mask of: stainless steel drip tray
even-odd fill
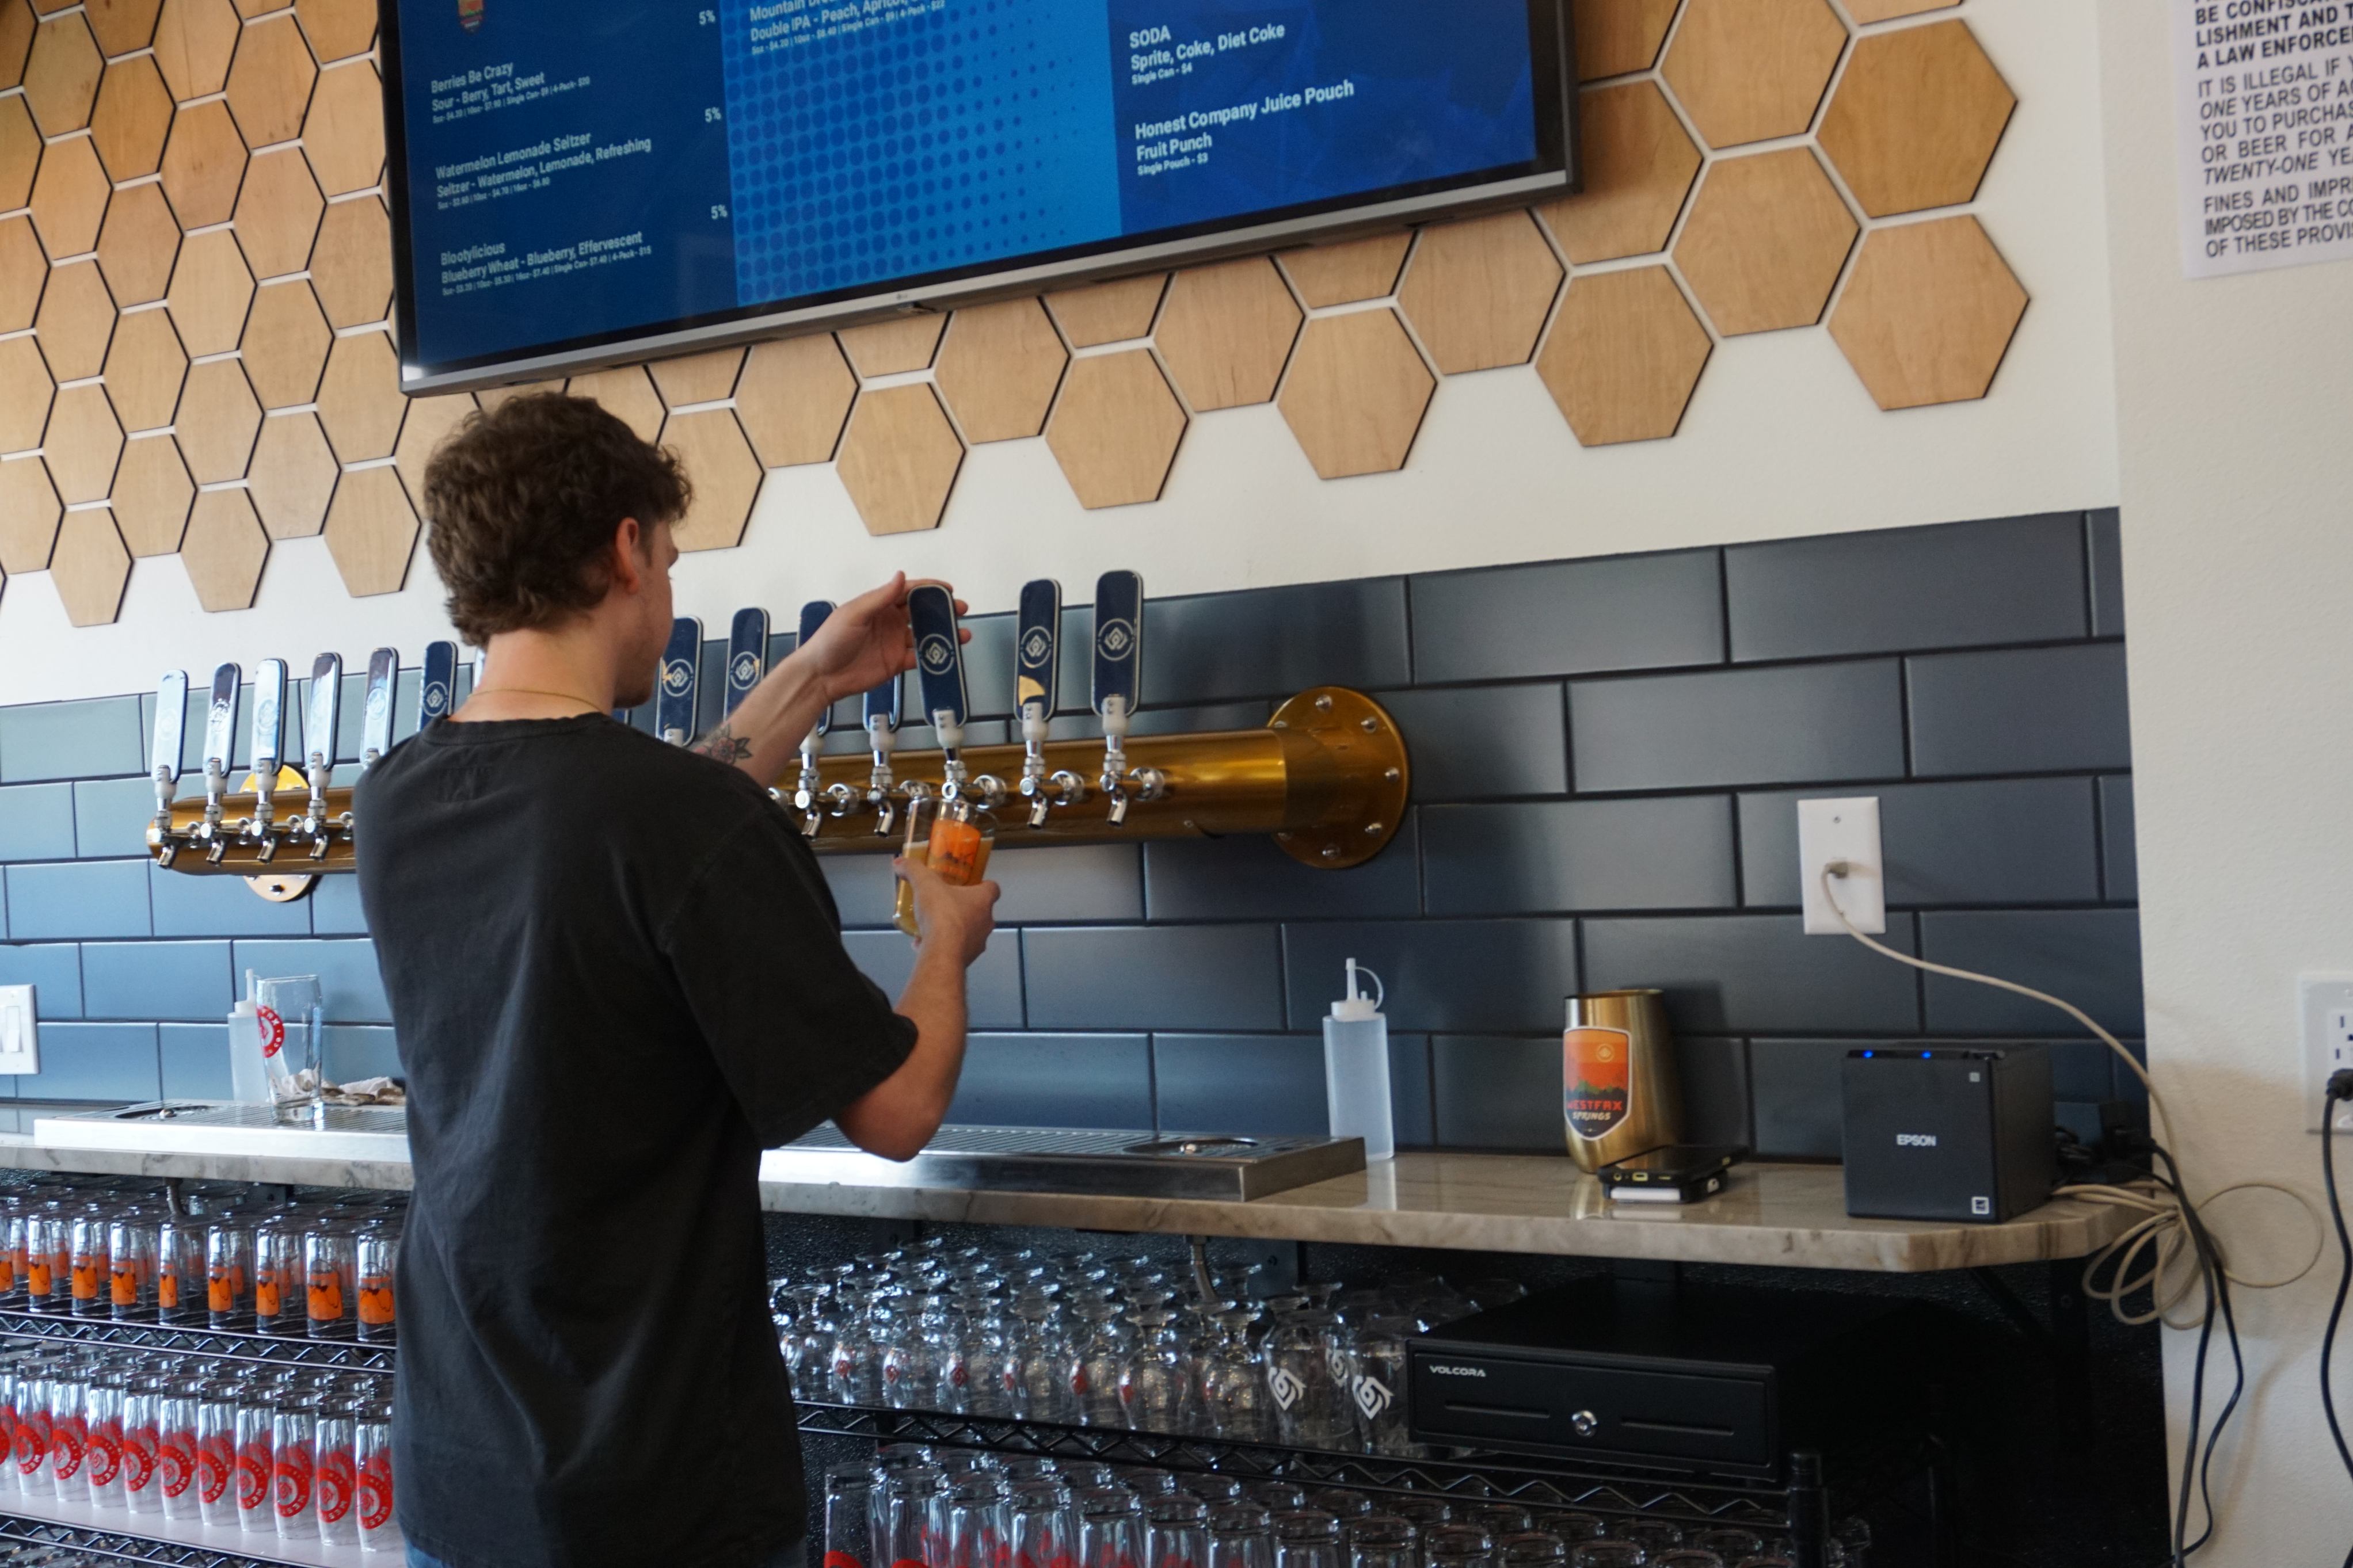
[[[36,1146],[229,1156],[271,1156],[295,1159],[407,1162],[405,1109],[395,1107],[325,1107],[322,1120],[314,1124],[306,1114],[300,1122],[280,1122],[270,1107],[255,1104],[174,1100],[42,1117],[32,1123]]]
[[[1155,1134],[1138,1131],[1028,1129],[944,1126],[923,1152],[903,1165],[864,1153],[829,1125],[763,1156],[761,1177],[770,1181],[1243,1202],[1365,1169],[1364,1144],[1358,1138]]]

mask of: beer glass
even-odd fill
[[[274,1464],[273,1436],[276,1414],[277,1386],[273,1380],[255,1378],[246,1381],[237,1394],[235,1420],[235,1456],[232,1487],[237,1528],[248,1533],[275,1533],[274,1513],[271,1505]]]
[[[206,1526],[235,1529],[238,1522],[237,1475],[238,1440],[237,1436],[240,1387],[237,1382],[224,1379],[206,1382],[199,1386],[196,1414],[195,1489],[200,1521]]]
[[[357,1415],[364,1403],[335,1398],[321,1405],[314,1435],[314,1494],[317,1528],[320,1538],[332,1544],[357,1544],[358,1521],[356,1510],[356,1472],[353,1453]]]
[[[324,1127],[322,1047],[323,1010],[322,987],[315,974],[260,979],[256,985],[257,1014],[265,1058],[276,1057],[292,1075],[309,1071],[311,1083],[307,1092],[290,1096],[281,1093],[274,1104],[278,1121]],[[279,1074],[271,1073],[274,1091],[280,1087]]]
[[[1566,1564],[1568,1554],[1567,1543],[1563,1538],[1547,1531],[1515,1531],[1499,1538],[1496,1544],[1500,1568],[1553,1568]]]
[[[257,1331],[266,1334],[300,1334],[302,1331],[301,1226],[290,1216],[281,1215],[260,1224],[252,1233],[252,1308]]]
[[[84,1469],[90,1500],[96,1507],[126,1508],[122,1467],[122,1423],[126,1380],[121,1373],[103,1364],[93,1367],[84,1395]]]
[[[356,1334],[361,1341],[389,1342],[396,1338],[395,1273],[399,1231],[395,1225],[380,1219],[361,1227],[354,1241],[354,1265],[357,1286]]]
[[[1595,1515],[1580,1512],[1546,1513],[1543,1521],[1544,1529],[1560,1536],[1572,1545],[1581,1541],[1604,1539],[1609,1535],[1610,1528],[1605,1521]]]
[[[1163,1434],[1185,1432],[1196,1401],[1192,1395],[1189,1361],[1175,1328],[1176,1317],[1164,1309],[1136,1313],[1134,1321],[1139,1339],[1122,1365],[1116,1388],[1124,1425],[1131,1429]]]
[[[1267,1511],[1254,1503],[1229,1503],[1211,1510],[1208,1518],[1208,1568],[1273,1568],[1271,1525]]]
[[[156,1234],[155,1301],[159,1321],[169,1323],[192,1322],[202,1318],[206,1310],[206,1224],[179,1216],[168,1216],[159,1222]]]
[[[1049,1479],[1022,1484],[1016,1489],[1012,1518],[1012,1568],[1074,1568],[1074,1547],[1070,1530],[1066,1499],[1059,1484]],[[841,1568],[828,1562],[827,1568]]]
[[[1273,1522],[1275,1568],[1341,1568],[1341,1547],[1338,1520],[1326,1510],[1307,1509],[1277,1516]]]
[[[129,1382],[123,1395],[121,1431],[121,1483],[125,1505],[132,1513],[161,1514],[162,1492],[157,1465],[161,1408],[168,1381],[160,1375],[143,1374]]]
[[[927,1568],[945,1568],[947,1540],[947,1500],[944,1474],[934,1467],[918,1466],[888,1472],[881,1484],[882,1561],[892,1568],[907,1563],[921,1564]]]
[[[1569,1568],[1646,1568],[1647,1555],[1641,1546],[1630,1542],[1616,1540],[1605,1540],[1578,1543],[1572,1551]]]
[[[1079,1542],[1080,1568],[1141,1568],[1145,1562],[1141,1508],[1134,1494],[1123,1488],[1103,1488],[1082,1494],[1080,1500],[1081,1518]]]
[[[54,1363],[44,1356],[24,1362],[17,1379],[16,1404],[17,1415],[11,1442],[11,1464],[20,1493],[34,1498],[55,1496],[47,1468],[47,1449],[51,1426],[50,1405]]]
[[[1245,1484],[1243,1490],[1244,1496],[1271,1515],[1296,1511],[1307,1507],[1304,1490],[1293,1482],[1270,1479]]]
[[[1207,1568],[1208,1552],[1208,1508],[1198,1498],[1180,1492],[1155,1499],[1145,1509],[1145,1568]]]
[[[1531,1515],[1525,1507],[1505,1503],[1474,1503],[1463,1510],[1463,1521],[1479,1527],[1496,1542],[1505,1536],[1528,1531],[1532,1528]]]
[[[210,1327],[218,1330],[234,1326],[252,1307],[253,1254],[253,1231],[231,1217],[209,1223],[205,1231],[207,1316]]]
[[[105,1285],[109,1264],[109,1234],[111,1216],[105,1205],[92,1201],[73,1215],[69,1222],[69,1270],[71,1313],[77,1316],[104,1316],[110,1313]]]
[[[1357,1519],[1347,1531],[1348,1568],[1421,1568],[1419,1533],[1409,1521],[1393,1514],[1375,1513]]]
[[[150,1316],[156,1309],[158,1225],[154,1218],[134,1206],[116,1213],[108,1227],[108,1271],[110,1315],[118,1320],[135,1320]]]
[[[1011,1500],[1003,1478],[992,1469],[968,1469],[950,1489],[947,1568],[1005,1568],[1010,1553]]]
[[[370,1400],[355,1410],[353,1450],[360,1543],[363,1552],[398,1552],[404,1547],[395,1519],[396,1500],[392,1450],[392,1406],[388,1401]]]
[[[86,1405],[90,1377],[89,1367],[77,1360],[60,1362],[51,1378],[47,1468],[49,1479],[48,1492],[61,1501],[89,1501],[88,1476],[85,1468],[88,1435]]]
[[[12,1300],[24,1290],[27,1256],[27,1214],[25,1200],[16,1196],[0,1197],[0,1300]]]
[[[351,1335],[356,1287],[353,1235],[341,1225],[323,1224],[304,1231],[302,1241],[306,1332],[312,1339],[341,1338]]]
[[[27,1226],[26,1307],[34,1312],[66,1312],[70,1298],[71,1221],[61,1201],[50,1200],[28,1218]]]
[[[165,1379],[157,1399],[155,1430],[155,1489],[163,1516],[178,1522],[201,1520],[200,1491],[197,1478],[197,1412],[201,1380],[192,1377]]]
[[[316,1468],[316,1430],[319,1409],[312,1394],[290,1392],[274,1408],[271,1423],[271,1505],[278,1536],[286,1540],[319,1539],[313,1497]]]
[[[1289,1446],[1325,1450],[1350,1447],[1356,1432],[1352,1409],[1334,1366],[1345,1363],[1333,1350],[1337,1321],[1328,1313],[1310,1309],[1292,1312],[1280,1319],[1266,1343],[1266,1378],[1275,1408],[1275,1419],[1280,1440]]]
[[[1427,1561],[1430,1568],[1493,1568],[1492,1540],[1483,1530],[1473,1524],[1451,1523],[1433,1529],[1427,1537]],[[1631,1563],[1640,1564],[1640,1552],[1638,1548]]]

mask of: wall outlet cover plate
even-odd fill
[[[0,1074],[23,1076],[39,1073],[36,987],[30,984],[0,986]]]
[[[2353,973],[2300,974],[2297,984],[2308,1131],[2322,1131],[2327,1077],[2339,1068],[2353,1068]],[[2353,1101],[2336,1107],[2336,1131],[2353,1134]]]
[[[1846,930],[1825,893],[1821,870],[1830,862],[1845,860],[1851,868],[1844,877],[1833,879],[1839,907],[1857,930],[1869,934],[1883,934],[1886,929],[1883,867],[1878,796],[1801,800],[1797,803],[1799,820],[1799,852],[1805,933],[1843,935]]]

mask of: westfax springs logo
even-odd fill
[[[1032,627],[1020,646],[1020,657],[1023,664],[1032,667],[1042,667],[1053,650],[1052,637],[1044,627]]]
[[[1096,641],[1100,656],[1112,662],[1124,662],[1134,654],[1137,642],[1134,626],[1125,619],[1113,618],[1098,628]]]
[[[688,660],[671,660],[663,667],[662,684],[664,690],[674,696],[683,696],[692,683],[694,670]]]
[[[934,674],[943,674],[952,668],[955,660],[955,652],[948,639],[943,636],[934,635],[923,639],[918,650],[920,661],[924,668]]]
[[[737,689],[747,689],[756,684],[761,676],[760,660],[754,653],[744,652],[735,658],[730,668],[730,682]]]
[[[1396,1393],[1377,1376],[1357,1370],[1354,1356],[1335,1348],[1327,1352],[1324,1370],[1367,1422],[1377,1419],[1396,1404]],[[1290,1366],[1277,1363],[1269,1366],[1267,1375],[1269,1389],[1279,1409],[1287,1414],[1310,1395],[1307,1381]]]
[[[427,718],[438,718],[446,715],[449,710],[451,695],[449,687],[446,683],[435,682],[425,687],[422,699],[423,711]]]

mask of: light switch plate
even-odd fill
[[[39,1072],[37,1033],[37,988],[30,984],[0,986],[0,1075],[31,1075]]]
[[[1883,869],[1878,796],[1816,799],[1798,801],[1799,865],[1806,934],[1844,934],[1845,929],[1824,892],[1821,871],[1827,863],[1844,860],[1850,868],[1844,877],[1833,879],[1839,904],[1855,928],[1868,934],[1883,934],[1886,929]]]
[[[2322,1131],[2326,1100],[2326,1082],[2329,1075],[2339,1068],[2353,1068],[2353,973],[2309,973],[2298,977],[2298,995],[2308,1131]],[[2353,1134],[2353,1103],[2339,1103],[2336,1110],[2336,1131]]]

